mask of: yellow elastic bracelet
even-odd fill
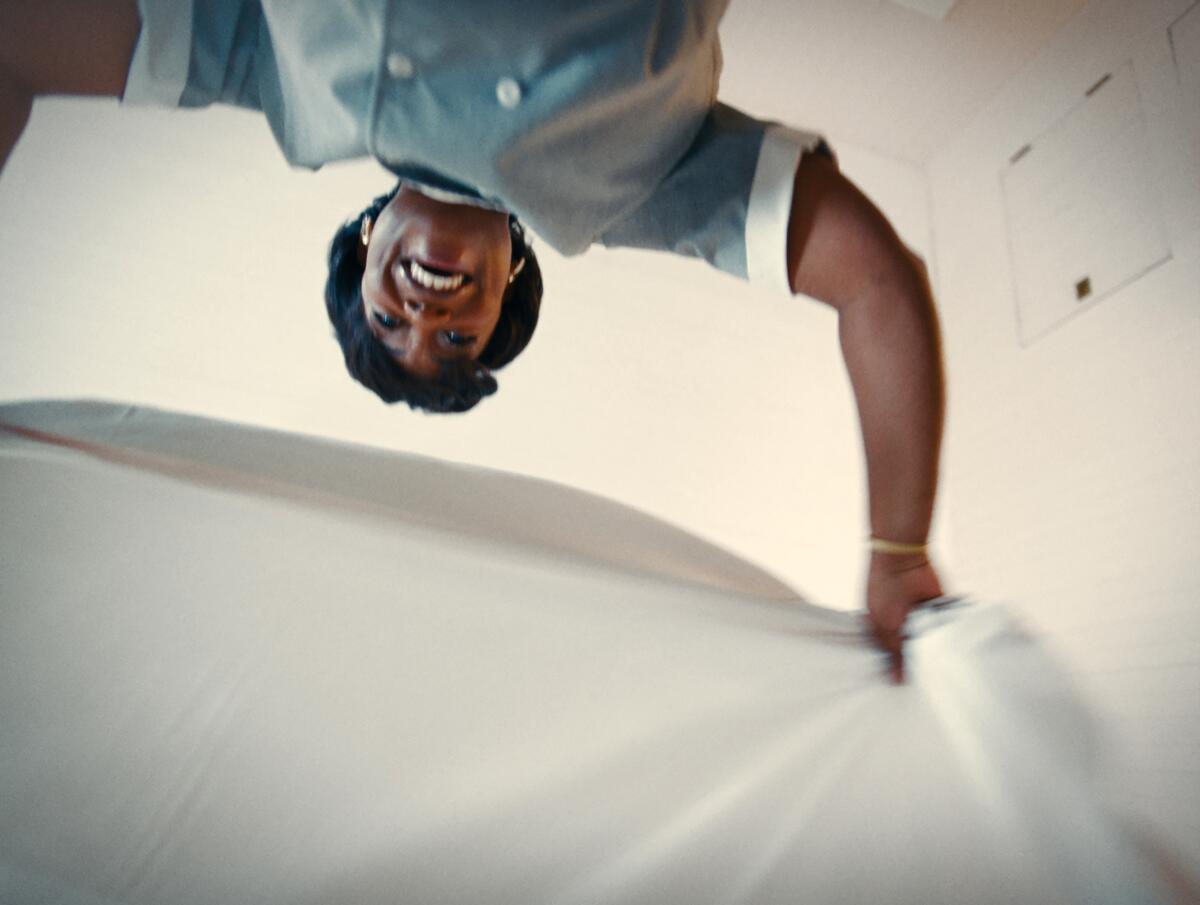
[[[892,541],[872,536],[868,541],[871,551],[886,554],[904,555],[923,554],[927,552],[929,546],[925,543],[915,544]]]

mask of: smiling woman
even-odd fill
[[[448,203],[400,183],[339,229],[331,243],[325,296],[327,309],[350,375],[386,402],[405,401],[411,408],[434,412],[466,412],[498,387],[491,373],[509,363],[526,347],[536,327],[543,290],[540,268],[519,221],[509,214],[476,205]]]
[[[480,206],[439,201],[404,185],[373,220],[363,220],[359,242],[366,255],[362,287],[364,310],[372,331],[406,369],[419,378],[431,379],[445,359],[477,358],[486,345],[498,320],[506,289],[520,260],[514,262],[507,214]]]
[[[528,0],[514,4],[311,0],[124,0],[13,0],[0,5],[0,107],[5,142],[20,134],[31,96],[60,92],[120,95],[123,103],[173,107],[238,106],[263,114],[288,164],[314,169],[342,160],[371,157],[399,180],[397,188],[339,229],[330,248],[326,303],[349,372],[382,399],[430,411],[463,412],[497,389],[492,373],[525,348],[537,319],[543,284],[521,224],[562,255],[580,254],[593,245],[636,248],[700,258],[730,275],[825,302],[837,312],[839,341],[858,407],[867,466],[871,537],[867,594],[870,618],[900,677],[904,621],[910,608],[943,592],[925,552],[936,490],[944,395],[937,319],[926,274],[879,211],[841,173],[819,135],[756,118],[717,101],[721,56],[718,26],[728,0]]]

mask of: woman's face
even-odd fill
[[[370,328],[410,375],[427,379],[436,376],[443,361],[477,358],[488,342],[499,318],[503,298],[509,282],[512,248],[507,213],[438,201],[403,186],[378,216],[370,232],[361,287],[364,313]]]

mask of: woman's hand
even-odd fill
[[[866,592],[868,618],[878,643],[890,656],[889,672],[896,683],[904,682],[903,655],[904,627],[909,612],[919,604],[943,595],[940,579],[926,554],[897,555],[873,552],[870,559]]]

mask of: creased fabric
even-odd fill
[[[1093,772],[1099,750],[1091,724],[1053,663],[1002,607],[967,604],[919,614],[911,626],[908,685],[892,687],[856,616],[811,605],[756,568],[651,518],[582,493],[508,475],[155,411],[92,402],[0,406],[0,901],[79,903],[580,903],[973,902],[1151,903],[1163,901],[1156,876],[1107,811]]]

